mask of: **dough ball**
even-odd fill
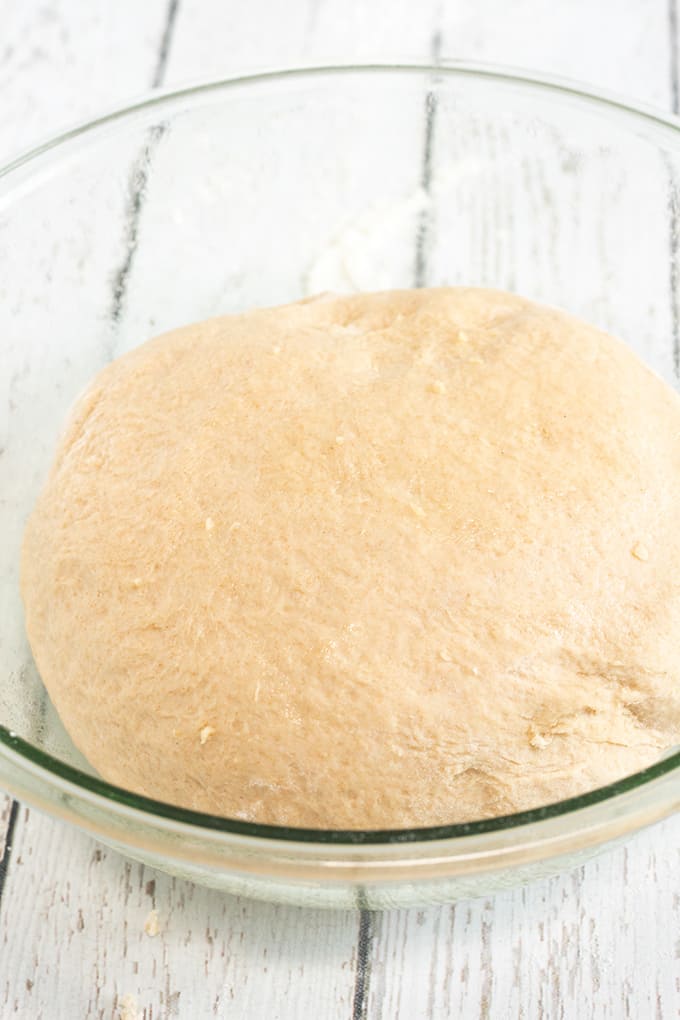
[[[176,804],[258,822],[331,828],[377,828],[443,824],[513,812],[586,791],[649,765],[680,738],[680,399],[620,342],[556,310],[501,292],[477,289],[435,289],[328,298],[209,320],[158,337],[106,367],[77,402],[25,534],[21,579],[28,633],[43,680],[74,742],[108,781]]]

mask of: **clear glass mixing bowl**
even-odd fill
[[[476,895],[563,868],[680,806],[680,754],[588,795],[513,816],[432,830],[376,832],[305,831],[262,826],[195,813],[132,794],[98,779],[70,742],[45,695],[24,635],[17,571],[22,527],[46,471],[64,412],[91,376],[111,358],[163,329],[223,312],[285,302],[319,291],[466,284],[507,288],[566,309],[619,335],[673,385],[680,363],[679,225],[680,135],[678,122],[576,89],[494,70],[456,66],[335,68],[271,74],[205,85],[145,100],[47,143],[0,171],[0,342],[2,346],[0,440],[0,786],[29,803],[74,823],[124,853],[200,882],[266,899],[345,907],[404,905]]]

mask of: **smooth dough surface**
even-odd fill
[[[105,368],[74,408],[25,535],[21,575],[28,633],[40,673],[74,742],[106,779],[156,798],[241,819],[327,828],[392,827],[449,823],[529,808],[593,788],[649,765],[680,738],[680,399],[621,343],[568,315],[502,292],[474,289],[434,289],[318,299],[194,324],[148,342]]]

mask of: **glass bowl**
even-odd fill
[[[472,896],[561,870],[680,806],[680,753],[588,795],[513,816],[435,829],[374,832],[307,831],[256,825],[184,810],[116,788],[97,777],[71,744],[45,694],[25,639],[17,575],[22,528],[47,470],[65,411],[92,375],[111,358],[166,328],[219,313],[291,301],[315,292],[452,284],[490,285],[558,305],[620,336],[674,386],[680,366],[680,278],[678,274],[680,134],[676,121],[570,87],[498,70],[466,67],[375,66],[294,71],[213,83],[150,98],[55,138],[0,171],[0,335],[1,341],[0,498],[0,786],[34,806],[76,824],[110,846],[162,869],[230,891],[272,900],[341,907],[407,905]]]

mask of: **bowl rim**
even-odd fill
[[[127,814],[132,811],[157,820],[216,834],[227,834],[276,843],[303,843],[320,847],[333,845],[374,846],[432,844],[518,829],[580,813],[599,804],[627,800],[637,791],[645,790],[677,771],[680,791],[680,751],[676,751],[644,769],[579,795],[519,812],[455,824],[394,829],[317,829],[250,822],[181,807],[134,792],[79,769],[49,754],[0,724],[0,757],[9,758],[15,766],[18,759],[37,779],[57,786],[64,795],[83,794],[87,800],[96,802],[102,799],[118,813]]]
[[[140,813],[148,821],[185,826],[204,835],[246,837],[274,845],[293,842],[321,848],[325,845],[366,846],[432,844],[518,829],[575,815],[598,804],[628,802],[635,791],[648,790],[676,772],[680,789],[680,749],[674,751],[649,767],[582,794],[520,812],[457,824],[395,829],[320,829],[255,823],[184,808],[127,790],[67,763],[41,749],[0,723],[0,757],[68,797],[74,791],[117,814]],[[139,114],[217,91],[326,76],[409,74],[430,77],[433,83],[445,77],[476,80],[540,91],[550,96],[613,111],[644,127],[667,129],[679,144],[680,118],[605,90],[592,89],[568,79],[498,65],[445,60],[434,64],[426,62],[374,62],[354,64],[314,65],[246,73],[153,92],[65,130],[24,151],[0,167],[0,182],[40,157],[75,140],[98,133],[101,128]]]
[[[116,104],[94,117],[76,121],[44,139],[20,151],[0,165],[0,179],[40,156],[60,146],[132,115],[220,89],[231,89],[275,82],[335,75],[405,73],[430,76],[434,84],[440,76],[476,79],[507,85],[514,85],[575,100],[577,104],[589,103],[663,129],[670,128],[674,134],[680,127],[680,114],[669,113],[651,104],[637,101],[613,90],[596,88],[571,78],[503,64],[441,58],[436,62],[401,60],[393,62],[371,61],[349,64],[338,63],[289,66],[255,70],[214,79],[198,79],[178,86],[147,91],[123,103]]]

